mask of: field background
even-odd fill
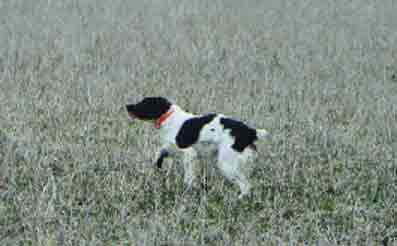
[[[397,3],[393,0],[288,1],[284,0],[155,0],[151,1],[125,0],[52,0],[1,0],[0,8],[0,245],[303,245],[307,243],[321,245],[397,245],[397,24]],[[191,112],[221,112],[269,130],[274,136],[272,142],[259,144],[260,155],[251,175],[253,187],[251,197],[237,201],[238,189],[219,175],[211,159],[202,159],[203,168],[197,170],[197,183],[207,181],[208,191],[196,187],[185,195],[179,162],[167,161],[163,170],[157,170],[149,164],[158,148],[158,137],[148,124],[129,124],[124,107],[125,103],[150,95],[164,95]]]

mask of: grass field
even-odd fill
[[[0,7],[0,245],[313,245],[397,245],[397,3],[393,0],[340,0],[328,1],[246,0],[155,0],[151,1],[125,0],[51,0],[2,0]],[[124,107],[126,102],[150,95],[161,95],[170,98],[189,111],[198,113],[219,112],[241,119],[254,126],[268,129],[273,135],[272,143],[259,143],[260,154],[250,177],[253,187],[251,196],[237,201],[238,188],[225,181],[214,166],[214,160],[205,158],[197,172],[197,183],[207,179],[208,190],[195,189],[184,194],[183,178],[178,161],[167,161],[161,171],[151,165],[160,140],[149,124],[129,124]]]

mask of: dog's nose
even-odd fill
[[[129,112],[133,111],[134,105],[132,104],[127,104],[126,106],[126,110]]]

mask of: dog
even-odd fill
[[[194,178],[193,172],[194,168],[194,161],[198,155],[194,148],[197,143],[204,142],[211,143],[217,145],[217,166],[225,177],[233,183],[238,185],[240,189],[239,199],[249,193],[250,187],[249,181],[245,175],[241,170],[243,164],[253,157],[257,150],[255,142],[261,139],[271,139],[271,134],[266,130],[253,128],[242,122],[225,116],[226,115],[212,113],[204,115],[197,115],[184,111],[182,108],[163,97],[147,97],[135,104],[127,104],[126,109],[131,120],[137,119],[154,123],[155,128],[159,130],[161,137],[162,145],[156,159],[156,164],[158,168],[162,167],[163,160],[171,155],[175,149],[182,154],[182,160],[184,168],[184,183],[190,188]]]

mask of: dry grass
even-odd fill
[[[319,245],[367,245],[371,244],[396,245],[397,229],[397,163],[396,159],[397,139],[397,31],[396,6],[393,0],[281,1],[192,0],[116,1],[28,1],[17,0],[0,2],[0,154],[0,245],[273,245],[315,243]],[[182,196],[183,184],[177,162],[168,161],[164,170],[155,170],[146,160],[153,160],[159,139],[147,125],[129,125],[123,106],[131,98],[138,98],[144,95],[165,95],[192,112],[221,112],[243,119],[253,125],[267,128],[275,135],[272,144],[260,146],[261,155],[250,178],[254,185],[251,197],[241,201],[236,200],[237,189],[220,177],[211,160],[204,159],[199,178],[207,178],[209,191],[197,189]]]

